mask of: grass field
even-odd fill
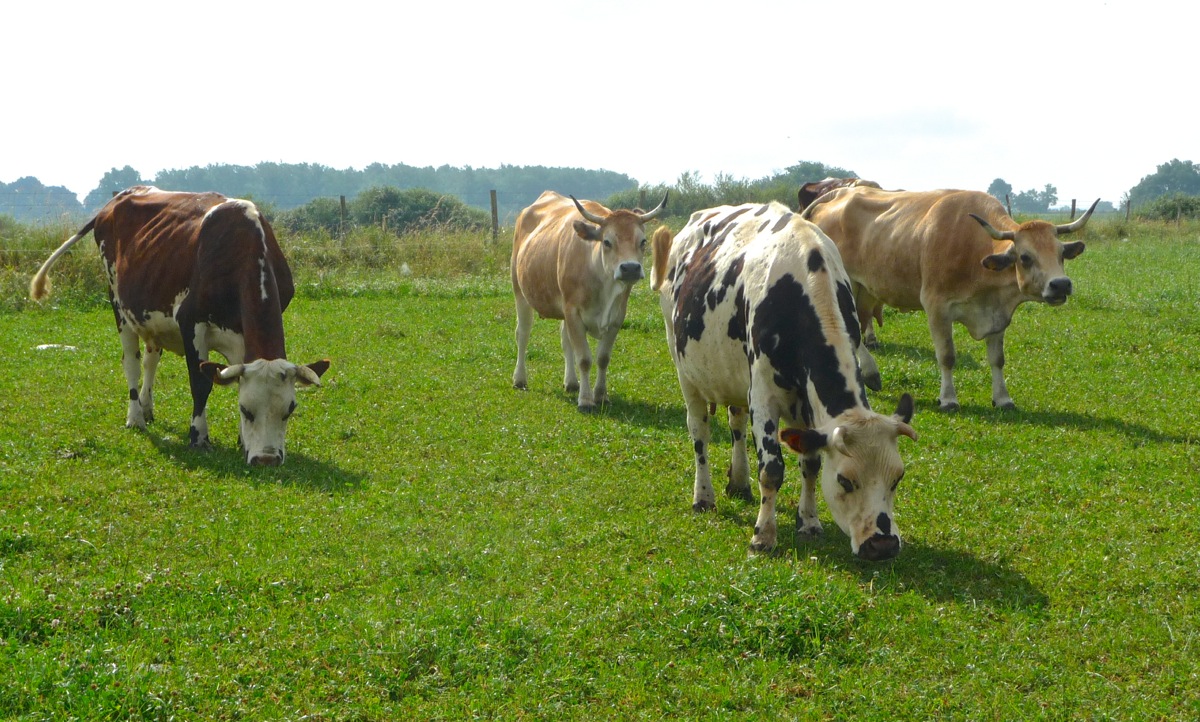
[[[187,448],[190,401],[182,358],[163,359],[150,432],[124,430],[125,392],[111,310],[88,301],[0,312],[6,371],[0,379],[0,717],[8,719],[826,719],[1196,719],[1200,714],[1200,529],[1197,524],[1200,422],[1200,238],[1189,229],[1153,228],[1089,238],[1088,252],[1068,265],[1077,293],[1064,308],[1022,306],[1008,335],[1008,384],[1019,410],[992,410],[985,349],[958,328],[960,412],[937,412],[938,376],[923,315],[889,314],[880,335],[884,387],[871,404],[889,412],[903,390],[916,396],[918,442],[901,441],[907,472],[895,507],[906,544],[898,560],[881,564],[859,562],[821,504],[826,537],[797,543],[791,535],[800,481],[793,466],[781,496],[780,548],[771,556],[747,553],[757,507],[721,498],[713,515],[691,512],[692,455],[659,313],[647,285],[637,288],[610,372],[611,405],[585,416],[563,390],[557,326],[539,320],[530,346],[530,391],[512,390],[514,311],[503,271],[442,280],[298,272],[300,293],[285,316],[291,359],[333,359],[321,388],[301,391],[284,467],[248,469],[238,454],[234,390],[215,389],[209,409],[214,450]],[[718,474],[728,459],[728,445],[713,445]]]

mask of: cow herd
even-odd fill
[[[852,553],[868,561],[895,558],[902,545],[892,506],[904,470],[898,437],[914,439],[912,397],[903,393],[893,415],[872,411],[865,390],[882,388],[878,368],[869,350],[883,306],[925,311],[942,375],[939,405],[955,409],[953,322],[987,344],[995,406],[1013,407],[1003,376],[1005,331],[1017,306],[1029,300],[1059,306],[1074,290],[1062,264],[1084,252],[1083,243],[1057,240],[1084,227],[1096,204],[1070,225],[1014,221],[991,195],[967,191],[891,192],[860,179],[827,179],[800,189],[798,212],[774,202],[698,210],[675,235],[663,225],[649,238],[645,226],[666,209],[666,196],[652,211],[617,210],[547,191],[517,217],[510,271],[517,315],[515,388],[527,388],[526,350],[536,315],[560,320],[564,386],[584,412],[608,401],[607,371],[634,283],[645,277],[644,258],[652,252],[651,289],[657,293],[682,395],[695,459],[693,510],[712,510],[716,502],[710,466],[710,416],[717,406],[726,406],[733,446],[725,494],[752,501],[747,429],[755,445],[760,506],[750,547],[769,551],[777,542],[776,498],[784,480],[784,445],[800,455],[803,481],[796,521],[797,535],[821,533],[816,506],[817,480],[834,520],[850,539]],[[248,465],[278,465],[284,461],[286,422],[296,408],[295,386],[318,384],[330,361],[299,365],[286,360],[282,316],[294,292],[290,271],[268,222],[252,203],[211,193],[175,193],[141,185],[119,193],[47,259],[31,282],[31,297],[41,299],[49,293],[48,270],[76,242],[92,232],[104,261],[129,393],[126,426],[143,428],[153,417],[153,381],[163,348],[185,356],[193,401],[190,444],[209,446],[205,406],[213,385],[239,384],[239,437]],[[588,335],[597,339],[594,384]],[[208,361],[211,350],[225,356],[228,366]]]

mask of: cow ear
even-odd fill
[[[808,454],[816,452],[825,447],[829,441],[826,435],[817,430],[813,429],[784,428],[779,433],[780,439],[799,454]]]
[[[1017,257],[1011,253],[1011,248],[1008,252],[989,255],[982,259],[982,264],[984,268],[994,271],[1002,271],[1014,265]]]
[[[325,373],[331,365],[329,359],[325,359],[305,366],[296,366],[296,381],[306,386],[313,385],[320,386],[319,377]]]
[[[579,237],[585,240],[594,242],[600,240],[602,236],[600,228],[598,226],[579,220],[573,222],[574,230]]]
[[[216,362],[206,361],[202,361],[199,366],[200,372],[209,378],[214,384],[221,385],[228,385],[236,381],[241,376],[244,369],[243,365],[239,364],[232,366],[226,366]]]
[[[899,400],[894,416],[899,421],[907,424],[912,420],[914,412],[914,402],[912,397],[909,393],[904,393]]]
[[[1064,259],[1072,259],[1077,257],[1083,253],[1085,249],[1085,244],[1081,241],[1073,241],[1075,242],[1063,243],[1063,255]]]

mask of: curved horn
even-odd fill
[[[644,223],[655,218],[662,213],[666,206],[667,201],[669,194],[668,190],[664,195],[664,197],[658,206],[649,212],[639,215],[640,221]]]
[[[587,220],[595,224],[602,225],[605,219],[602,217],[587,211],[573,195],[570,196],[580,214]]]
[[[1060,235],[1073,232],[1081,229],[1085,224],[1097,206],[1100,199],[1098,198],[1085,213],[1080,218],[1069,224],[1057,225],[1056,232]]]
[[[1013,241],[1015,238],[1015,231],[998,231],[980,216],[972,213],[970,216],[974,219],[990,234],[993,239],[1000,241]]]

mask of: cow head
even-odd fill
[[[661,214],[667,203],[667,194],[655,209],[647,213],[627,210],[608,211],[606,216],[590,212],[572,195],[571,198],[579,212],[586,221],[574,221],[573,227],[577,235],[585,241],[601,244],[602,262],[605,270],[610,273],[613,280],[631,284],[644,277],[642,261],[648,245],[644,224]]]
[[[898,555],[901,547],[900,533],[893,514],[895,493],[905,469],[898,451],[898,437],[902,435],[916,440],[917,434],[909,424],[913,413],[913,398],[907,393],[901,397],[895,414],[889,417],[870,411],[853,410],[840,416],[823,429],[804,429],[786,428],[780,432],[780,439],[801,454],[823,453],[826,457],[822,472],[821,485],[826,502],[838,526],[850,537],[852,553],[865,560],[876,561],[889,559]]]
[[[285,438],[288,421],[297,406],[295,386],[320,385],[319,378],[331,365],[327,359],[306,366],[294,364],[284,359],[265,360],[259,359],[248,363],[228,366],[206,361],[201,363],[201,370],[216,384],[224,386],[237,382],[240,414],[239,438],[248,464],[274,466],[282,464],[285,456]]]
[[[1005,251],[987,256],[982,261],[983,267],[995,271],[1004,271],[1011,267],[1015,269],[1018,285],[1023,295],[1029,299],[1059,305],[1065,303],[1073,290],[1071,279],[1065,275],[1064,261],[1079,256],[1085,249],[1083,241],[1064,243],[1058,240],[1058,236],[1080,230],[1090,217],[1099,201],[1098,198],[1081,217],[1071,224],[1056,225],[1040,220],[1028,221],[1019,225],[1015,230],[999,231],[978,215],[970,214],[995,240],[1012,242]]]

